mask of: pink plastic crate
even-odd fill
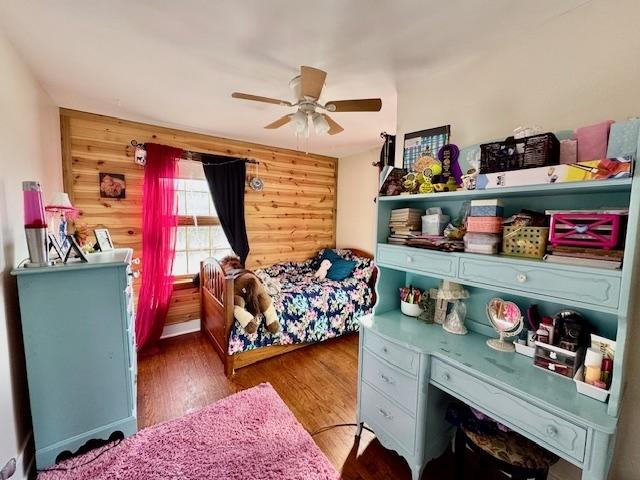
[[[621,215],[605,213],[556,213],[551,216],[550,235],[550,243],[555,246],[562,245],[609,249],[614,248],[618,244],[621,227]]]

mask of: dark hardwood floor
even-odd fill
[[[159,354],[139,359],[138,394],[138,421],[140,429],[167,420],[178,417],[212,403],[235,392],[268,381],[276,390],[304,427],[311,433],[330,425],[355,422],[358,340],[356,335],[351,335],[288,353],[238,370],[231,382],[225,377],[221,361],[200,332],[162,341]],[[401,457],[381,446],[372,434],[365,431],[359,443],[354,443],[354,427],[337,427],[314,435],[315,441],[346,480],[407,480],[411,478],[409,467]],[[453,456],[448,453],[431,462],[425,470],[422,480],[445,480],[453,478]]]

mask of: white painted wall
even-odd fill
[[[61,190],[62,182],[59,119],[58,109],[40,86],[12,47],[0,31],[0,130],[0,273],[2,277],[2,288],[0,298],[0,468],[12,457],[17,457],[21,464],[29,463],[32,453],[26,445],[31,431],[18,306],[14,279],[9,274],[10,270],[28,255],[24,237],[21,182],[25,180],[39,180],[45,189],[45,200],[52,192]],[[18,465],[17,480],[25,478],[23,465]]]
[[[336,247],[341,248],[349,247],[358,248],[373,254],[375,253],[375,217],[376,205],[373,201],[377,194],[378,174],[378,167],[372,167],[372,163],[379,161],[380,147],[353,155],[338,159],[338,183],[336,237]]]
[[[589,3],[543,25],[540,29],[530,32],[514,42],[486,55],[439,73],[407,88],[401,87],[398,93],[398,147],[396,151],[396,165],[402,166],[403,133],[448,124],[452,125],[452,141],[461,147],[505,136],[518,126],[537,124],[550,131],[587,125],[606,119],[620,119],[640,115],[640,37],[637,33],[640,22],[640,0],[594,0]],[[634,346],[640,345],[640,329],[634,328],[629,355],[628,387],[621,419],[611,479],[621,480],[636,479],[640,470],[640,415],[633,411],[640,401],[640,350]]]
[[[403,139],[402,134],[436,126],[452,124],[452,142],[463,146],[505,136],[519,125],[538,124],[551,131],[591,124],[604,119],[622,119],[640,113],[640,37],[637,33],[640,19],[640,0],[594,0],[593,1],[545,24],[538,30],[532,31],[500,49],[422,80],[419,84],[400,87],[398,94],[398,147],[396,151],[396,164],[401,165]]]

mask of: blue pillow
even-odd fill
[[[320,260],[329,260],[332,264],[327,273],[327,276],[330,280],[339,281],[343,280],[351,276],[354,270],[357,265],[357,261],[352,261],[346,260],[341,257],[333,250],[329,249],[325,249]]]

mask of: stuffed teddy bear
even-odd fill
[[[256,332],[258,327],[258,316],[260,313],[264,317],[266,329],[271,333],[279,332],[280,326],[274,305],[271,298],[264,288],[260,280],[253,272],[243,269],[239,257],[233,256],[227,256],[219,261],[226,275],[233,272],[238,274],[234,280],[234,317],[242,327],[246,333],[251,334]]]
[[[326,259],[321,262],[321,263],[318,269],[314,274],[314,277],[320,279],[325,279],[328,271],[332,265],[331,261],[327,259]]]

